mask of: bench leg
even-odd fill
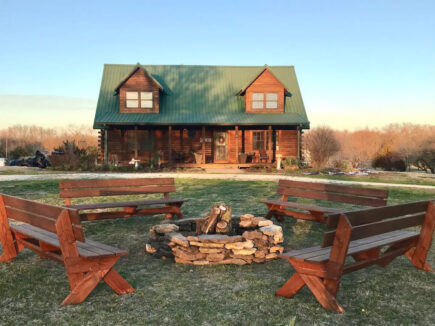
[[[425,271],[434,272],[434,269],[425,261],[420,261],[415,255],[415,248],[411,248],[410,250],[405,253],[405,255],[411,262],[417,268]]]
[[[296,272],[281,288],[276,291],[275,295],[290,298],[297,294],[306,284],[318,301],[324,308],[338,312],[343,313],[344,310],[335,298],[340,281],[339,277],[332,279],[324,277],[329,270],[323,266],[300,263],[295,261],[290,260],[291,265],[295,268]],[[318,275],[325,275],[321,277]]]
[[[98,260],[96,265],[94,261],[93,263],[89,265],[89,271],[82,277],[83,273],[69,273],[68,275],[71,287],[71,292],[61,304],[65,305],[82,303],[97,285],[100,281],[104,281],[108,285],[118,294],[125,294],[133,292],[135,291],[128,282],[112,268],[113,266],[120,257],[114,257],[110,263],[108,260],[103,258]],[[101,261],[101,269],[95,271],[95,267],[99,265],[98,261]],[[70,277],[75,276],[82,278],[74,280]]]
[[[133,287],[118,273],[112,268],[105,276],[103,279],[107,285],[111,287],[116,293],[120,295],[134,292],[135,291]]]
[[[297,294],[305,285],[305,283],[302,279],[298,273],[295,273],[290,279],[286,281],[282,287],[276,291],[275,295],[290,298]]]
[[[434,270],[426,261],[427,255],[429,251],[431,245],[434,232],[435,228],[435,205],[431,200],[428,205],[428,206],[417,243],[415,247],[406,253],[406,255],[411,261],[413,265],[420,269],[427,271],[433,272]]]
[[[166,207],[170,207],[172,211],[171,213],[167,213],[166,215],[166,219],[172,219],[176,216],[179,218],[177,219],[181,219],[184,217],[181,211],[181,207],[182,203],[178,203],[180,204],[167,204]]]
[[[10,228],[8,218],[6,212],[5,205],[4,207],[3,197],[0,196],[0,242],[2,246],[3,253],[0,257],[0,262],[9,262],[13,260],[18,254],[19,250],[18,246]]]
[[[320,304],[326,309],[332,310],[337,312],[344,313],[344,309],[342,307],[337,301],[334,295],[329,292],[319,277],[304,274],[300,274],[302,279],[309,288]]]

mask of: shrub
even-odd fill
[[[300,160],[296,157],[285,157],[287,158],[283,159],[282,163],[284,167],[291,166],[299,166],[300,162]]]
[[[418,150],[414,162],[415,164],[420,170],[429,171],[432,173],[435,173],[435,136],[434,138],[427,141],[422,144]]]
[[[35,151],[35,146],[30,144],[28,145],[15,147],[15,148],[9,151],[8,156],[9,159],[17,159],[33,155]]]
[[[312,130],[307,134],[305,141],[306,147],[309,152],[312,165],[317,168],[321,168],[325,167],[331,157],[335,154],[340,150],[340,145],[334,134],[333,129],[326,127],[319,127]]]
[[[381,153],[376,156],[371,165],[375,168],[379,168],[383,169],[387,171],[406,171],[406,164],[404,159],[396,152],[394,152],[387,151]]]
[[[352,165],[350,162],[343,160],[337,159],[332,162],[332,167],[337,170],[344,171],[349,171]]]
[[[96,165],[96,161],[98,156],[98,150],[96,147],[92,146],[85,148],[81,148],[76,145],[74,141],[64,141],[62,145],[55,149],[55,151],[63,153],[64,154],[54,154],[50,156],[50,160],[51,164],[55,169],[70,170],[91,170],[95,169]]]

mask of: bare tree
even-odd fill
[[[327,127],[318,127],[307,133],[306,138],[306,147],[309,152],[311,160],[312,165],[317,168],[321,168],[325,166],[328,162],[330,158],[340,150],[340,144],[336,138],[332,129]]]

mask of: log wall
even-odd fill
[[[161,161],[166,163],[169,159],[169,152],[168,129],[150,129],[148,130],[138,129],[138,153],[137,158],[143,162],[147,161],[154,156],[157,151],[162,151]],[[134,136],[135,131],[132,129],[112,129],[108,131],[108,154],[109,160],[116,160],[120,162],[127,162],[136,157],[135,155]],[[184,153],[185,159],[183,163],[195,163],[194,157],[192,152],[202,153],[202,133],[201,129],[196,129],[194,134],[187,129],[173,129],[171,134],[172,152],[173,160],[175,160],[178,153]],[[238,147],[238,152],[236,146],[236,134],[234,129],[228,131],[228,163],[237,163],[237,154],[243,151],[243,142],[244,144],[244,153],[254,153],[258,156],[258,150],[253,149],[252,136],[255,131],[265,132],[265,138],[267,143],[268,135],[268,131],[263,129],[255,130],[239,130]],[[277,136],[277,143],[276,154],[281,154],[285,157],[293,156],[297,156],[297,130],[276,130]],[[213,142],[206,142],[206,163],[213,163],[214,159],[213,145],[214,141],[214,132],[210,128],[206,130],[206,138],[211,139]],[[141,144],[141,141],[150,141],[150,144]],[[274,145],[276,141],[271,141]],[[242,138],[244,132],[244,141]]]

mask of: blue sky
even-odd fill
[[[63,120],[67,123],[91,124],[97,98],[104,63],[184,64],[237,65],[294,65],[296,70],[308,115],[313,126],[325,124],[338,128],[376,127],[392,122],[435,123],[435,1],[209,1],[26,1],[0,0],[0,128],[14,123],[35,124],[51,126]]]

